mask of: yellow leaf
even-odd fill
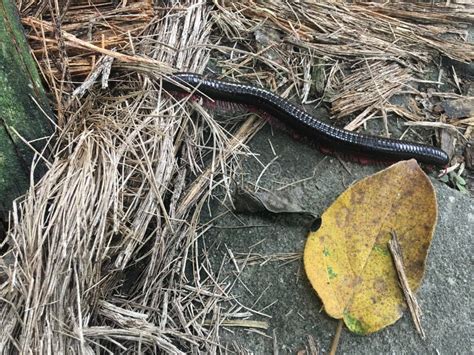
[[[346,325],[351,331],[361,334],[371,333],[395,322],[400,318],[406,306],[387,244],[391,237],[390,232],[395,231],[399,237],[405,269],[410,286],[413,291],[417,290],[423,277],[425,262],[437,218],[437,204],[433,187],[429,179],[414,160],[397,163],[382,171],[358,182],[345,191],[323,214],[321,227],[315,232],[309,234],[304,251],[304,264],[309,280],[323,302],[326,312],[332,317],[338,319],[343,318]]]

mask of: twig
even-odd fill
[[[401,248],[398,239],[396,232],[392,230],[391,234],[392,238],[389,242],[389,247],[394,263],[405,299],[409,308],[411,316],[417,331],[420,335],[422,339],[425,339],[425,334],[423,329],[421,325],[421,310],[418,304],[415,296],[411,290],[408,281],[403,264],[403,257]]]
[[[330,355],[336,355],[337,349],[339,344],[340,338],[341,335],[344,322],[341,318],[338,322],[335,335],[334,336],[331,346],[330,353]]]

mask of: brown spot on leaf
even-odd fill
[[[350,216],[350,211],[347,207],[343,207],[336,213],[336,217],[335,219],[336,223],[339,228],[343,228],[348,225]]]
[[[355,205],[362,204],[365,198],[365,191],[361,191],[363,190],[359,191],[355,191],[352,195],[351,193],[350,199],[351,205]]]
[[[383,278],[378,278],[374,280],[373,286],[377,293],[382,294],[384,294],[388,289],[386,282],[387,281]]]

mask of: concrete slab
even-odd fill
[[[474,353],[472,319],[472,237],[474,233],[474,200],[433,179],[438,198],[439,210],[439,219],[429,256],[426,275],[418,297],[423,313],[422,323],[427,336],[425,342],[418,337],[408,313],[395,324],[375,334],[365,337],[354,335],[344,329],[341,339],[338,353],[356,354],[403,353],[432,354]],[[270,261],[263,265],[246,265],[233,292],[243,304],[259,310],[268,315],[252,318],[269,321],[270,329],[264,332],[267,336],[235,328],[222,334],[225,338],[256,354],[272,353],[276,348],[282,353],[295,353],[307,347],[307,336],[311,335],[319,342],[322,352],[328,352],[338,322],[325,315],[322,304],[307,281],[300,256],[294,262]],[[261,164],[251,158],[245,165],[245,180],[254,182],[262,171],[262,166],[275,159],[262,176],[260,185],[273,190],[302,179],[306,179],[287,188],[303,207],[320,214],[354,181],[381,169],[377,167],[346,163],[349,173],[336,158],[325,157],[313,148],[293,140],[283,133],[271,131],[270,127],[265,127],[251,143],[252,150],[258,153]],[[308,221],[295,216],[229,216],[216,220],[216,226],[205,236],[207,243],[218,242],[220,246],[212,252],[214,262],[218,264],[228,248],[236,255],[249,252],[268,256],[280,253],[302,253],[308,229]],[[237,273],[234,265],[230,263],[225,267],[229,274]],[[216,206],[213,213],[218,214],[224,208]]]

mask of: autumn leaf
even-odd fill
[[[346,325],[351,331],[360,334],[368,334],[394,323],[401,317],[406,306],[389,250],[387,244],[393,231],[397,232],[402,250],[404,265],[410,287],[414,292],[419,288],[424,272],[425,262],[437,219],[437,204],[433,187],[429,179],[414,160],[397,163],[382,171],[358,182],[345,191],[323,214],[321,227],[315,232],[309,234],[304,252],[304,264],[309,280],[323,302],[325,310],[332,317],[338,319],[343,318]]]

